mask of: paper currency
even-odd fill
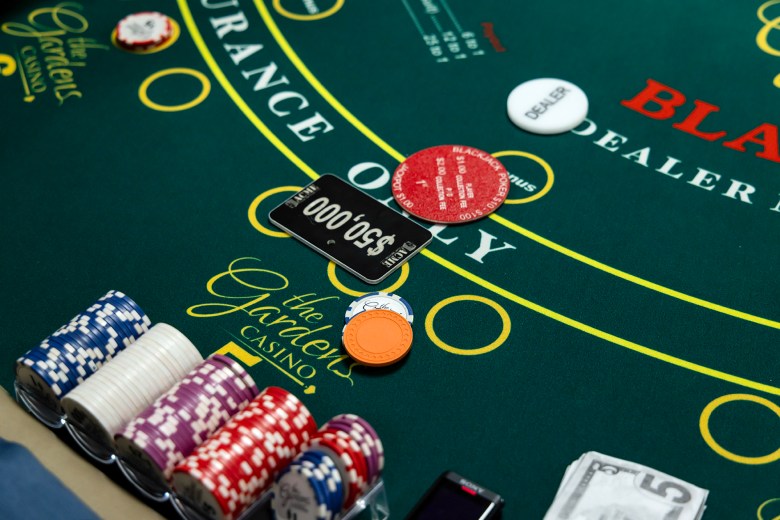
[[[642,465],[594,452],[587,452],[567,468],[553,503],[543,520],[698,520],[703,514],[708,491],[672,476]]]

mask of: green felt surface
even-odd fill
[[[346,2],[329,16],[303,21],[283,14],[307,12],[303,3],[288,0],[82,2],[53,12],[54,2],[31,2],[3,9],[0,53],[20,61],[21,69],[1,78],[0,301],[0,383],[11,389],[14,359],[111,288],[131,295],[155,322],[168,322],[186,333],[205,355],[233,342],[266,357],[249,369],[260,385],[283,385],[303,399],[320,423],[343,411],[361,414],[376,427],[388,452],[385,475],[393,518],[401,518],[443,469],[452,469],[505,496],[507,519],[543,517],[567,464],[589,449],[640,462],[711,490],[706,519],[773,518],[780,513],[780,386],[777,379],[780,318],[780,164],[776,163],[780,60],[780,33],[767,22],[780,16],[780,4],[756,2],[693,2],[591,3],[423,1]],[[291,192],[324,172],[343,177],[381,201],[390,198],[389,176],[405,155],[442,143],[465,144],[498,154],[516,180],[508,199],[531,198],[552,178],[550,190],[536,200],[504,205],[495,216],[465,225],[436,228],[432,245],[409,263],[408,277],[395,290],[415,308],[414,343],[410,357],[395,367],[378,370],[352,366],[339,349],[343,316],[353,294],[390,288],[406,274],[395,274],[378,286],[365,285],[339,268],[329,277],[328,261],[293,239],[276,237],[265,216]],[[538,77],[561,77],[578,85],[589,95],[591,124],[558,136],[535,136],[513,127],[505,113],[506,96],[519,82]],[[152,9],[169,13],[182,29],[178,40],[166,50],[143,56],[122,51],[111,44],[111,31],[122,15]],[[687,99],[669,119],[653,119],[620,103],[641,93],[650,79],[672,88]],[[695,99],[720,107],[699,125],[699,132],[727,132],[711,142],[674,127],[693,111]],[[321,350],[291,339],[273,319],[283,314],[310,330]],[[144,91],[151,102],[171,106],[206,97],[187,110],[164,112],[143,103],[138,90],[155,72],[185,68],[152,81]],[[317,114],[333,128],[303,141],[292,128]],[[740,394],[715,408],[707,424],[720,453],[704,440],[700,420],[706,407],[720,397]],[[260,304],[225,314],[226,304],[239,306],[267,292],[251,287],[286,287],[268,292],[265,314],[249,311]],[[742,152],[723,145],[766,124]],[[307,322],[291,298],[303,295],[318,315]],[[451,37],[461,50],[433,49],[427,42]],[[239,272],[218,278],[209,294],[207,282],[233,265]],[[497,342],[496,348],[481,355],[461,355]],[[274,66],[278,69],[265,85],[257,81]],[[745,201],[733,190],[755,188]],[[281,91],[295,96],[273,105]]]

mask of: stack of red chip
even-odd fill
[[[123,48],[134,51],[140,51],[147,50],[162,46],[173,37],[173,25],[171,19],[167,16],[158,12],[147,11],[132,14],[127,16],[118,22],[116,29],[116,42]]]
[[[380,439],[373,427],[361,417],[351,414],[341,414],[328,421],[305,445],[303,449],[314,449],[320,451],[329,457],[336,463],[345,486],[345,496],[344,509],[349,509],[361,495],[377,482],[384,466],[384,450]]]
[[[271,486],[276,475],[287,466],[316,432],[317,426],[311,414],[299,399],[285,390],[277,387],[270,387],[265,389],[252,401],[175,468],[173,475],[173,486],[180,497],[200,512],[212,518],[225,519],[236,518]]]

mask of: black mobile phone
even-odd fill
[[[451,471],[444,471],[407,516],[405,520],[495,520],[500,518],[504,502],[499,495],[476,484]]]

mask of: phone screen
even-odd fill
[[[487,513],[496,506],[481,496],[474,495],[463,489],[456,483],[446,479],[442,479],[432,492],[426,498],[405,520],[479,520],[487,517]]]

